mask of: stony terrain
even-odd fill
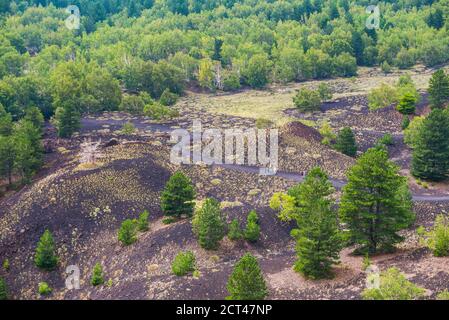
[[[191,93],[178,104],[182,116],[168,123],[157,123],[144,118],[112,113],[84,118],[81,133],[70,140],[57,140],[49,127],[46,138],[52,152],[47,155],[48,164],[30,185],[17,192],[6,195],[0,201],[0,257],[10,259],[11,267],[8,272],[0,271],[10,285],[14,299],[40,299],[36,284],[45,280],[55,289],[50,299],[219,299],[226,297],[226,281],[237,259],[249,250],[258,258],[267,280],[271,299],[358,299],[365,284],[365,275],[362,269],[362,257],[352,256],[350,247],[342,251],[340,265],[335,268],[335,280],[307,281],[291,269],[295,259],[294,242],[289,234],[294,225],[281,222],[267,205],[273,193],[285,190],[296,183],[299,175],[318,165],[325,169],[335,181],[342,181],[353,160],[321,144],[321,137],[317,130],[298,121],[280,127],[280,174],[276,176],[262,176],[250,169],[216,166],[175,166],[168,161],[170,149],[169,132],[173,129],[190,127],[193,119],[200,119],[204,127],[233,128],[254,126],[255,118],[212,112],[200,103],[204,97]],[[182,170],[191,178],[196,188],[198,201],[212,196],[220,201],[228,222],[237,217],[243,225],[249,210],[256,209],[260,217],[262,236],[258,243],[251,245],[245,242],[233,243],[225,239],[218,251],[207,252],[199,247],[192,232],[190,220],[183,220],[167,225],[162,222],[163,217],[159,204],[160,193],[169,177],[175,170]],[[414,203],[418,221],[414,227],[403,232],[407,240],[401,245],[396,253],[374,257],[373,262],[382,269],[397,265],[413,282],[426,288],[428,298],[434,298],[436,293],[449,288],[449,259],[435,258],[419,244],[415,231],[418,225],[431,226],[436,214],[449,212],[449,201],[436,201],[435,197],[448,197],[447,186],[436,185],[424,190],[411,180],[412,192],[425,198]],[[329,119],[334,127],[354,126],[363,149],[374,145],[377,136],[387,132],[394,133],[398,142],[390,150],[392,157],[407,175],[409,152],[402,142],[397,114],[392,108],[374,112],[366,111],[366,96],[358,94],[353,96],[339,97],[323,106],[323,113],[315,115],[299,115],[286,106],[281,114],[315,121],[324,116]],[[58,270],[50,273],[40,272],[33,265],[33,255],[36,243],[46,227],[51,230],[57,243],[60,261]],[[150,210],[150,230],[140,235],[136,244],[123,248],[117,241],[117,231],[123,219],[134,218],[145,209]],[[175,277],[171,272],[170,263],[178,251],[190,249],[196,254],[200,276]],[[100,156],[94,167],[80,164],[80,144],[87,139],[101,141]],[[65,268],[69,265],[78,265],[81,270],[81,290],[69,291],[65,288]],[[95,262],[102,262],[109,285],[93,288],[89,283],[90,273]],[[134,134],[123,135],[119,131],[123,124],[129,121],[138,129]],[[342,89],[346,82],[338,80]]]

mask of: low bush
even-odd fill
[[[175,275],[179,276],[183,276],[191,272],[195,271],[195,257],[192,251],[185,251],[187,252],[182,252],[178,253],[172,263],[172,270]]]

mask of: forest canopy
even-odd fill
[[[243,86],[259,88],[273,82],[282,83],[339,76],[351,77],[357,74],[357,66],[389,65],[407,69],[417,63],[433,66],[449,61],[449,0],[407,0],[379,2],[380,12],[380,29],[368,29],[365,22],[371,13],[365,9],[372,1],[285,0],[279,1],[241,0],[112,0],[10,1],[0,0],[0,104],[18,121],[30,106],[37,106],[48,119],[60,108],[67,108],[71,101],[80,113],[119,109],[123,91],[130,93],[144,92],[158,100],[165,90],[180,95],[186,86],[197,85],[208,90],[235,90]],[[80,28],[71,30],[64,23],[71,13],[66,11],[68,5],[76,5],[80,11]]]

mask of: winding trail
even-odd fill
[[[174,129],[175,123],[171,124],[159,124],[146,122],[139,119],[121,120],[111,119],[103,120],[88,118],[84,118],[82,121],[82,134],[96,130],[107,128],[111,130],[119,130],[127,122],[132,122],[137,129],[144,130],[148,130],[169,133]],[[230,170],[233,170],[246,173],[261,174],[261,168],[256,166],[252,166],[232,164],[215,164],[211,167],[219,167]],[[413,201],[418,202],[449,202],[449,195],[442,196],[430,195],[422,195],[414,194],[412,197]],[[279,177],[300,183],[304,180],[304,174],[300,173],[281,171],[277,171],[273,176]],[[337,190],[341,190],[347,183],[348,181],[330,178],[330,181]]]

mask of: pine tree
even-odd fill
[[[144,232],[148,231],[149,227],[148,219],[149,217],[149,213],[146,209],[144,212],[140,214],[139,218],[137,220],[137,228],[140,232]]]
[[[195,191],[190,179],[181,172],[177,172],[173,174],[167,183],[161,197],[161,207],[165,215],[170,216],[180,217],[182,215],[186,215],[191,216],[193,212],[194,206],[193,200],[195,199]]]
[[[245,239],[251,242],[255,242],[259,240],[260,234],[260,228],[257,214],[255,210],[252,210],[248,215],[247,220],[247,224],[245,229],[244,234]]]
[[[346,127],[341,130],[337,137],[335,148],[338,151],[344,154],[349,156],[354,157],[357,155],[357,146],[354,134],[350,128]]]
[[[262,300],[266,298],[268,292],[264,278],[257,260],[253,255],[247,253],[236,264],[227,284],[227,289],[230,295],[226,298],[229,300]]]
[[[233,241],[241,240],[243,238],[243,234],[238,220],[237,219],[233,219],[229,226],[228,238]]]
[[[55,269],[58,263],[58,259],[55,252],[56,250],[54,240],[52,235],[49,230],[45,230],[45,231],[37,245],[35,257],[35,263],[38,268],[45,270],[50,271]]]
[[[103,269],[101,264],[100,263],[96,263],[93,269],[91,280],[91,284],[94,286],[96,286],[100,285],[104,283]]]
[[[388,159],[387,151],[379,148],[374,148],[369,150],[357,160],[356,164],[351,168],[348,174],[348,184],[344,187],[340,205],[340,216],[347,226],[351,240],[362,246],[358,251],[371,254],[377,253],[380,249],[385,251],[393,249],[394,244],[399,243],[403,238],[397,232],[408,227],[414,222],[415,216],[411,209],[412,205],[410,193],[408,189],[406,178],[399,175],[399,168]]]
[[[16,156],[16,151],[14,141],[11,136],[6,136],[0,135],[0,177],[6,177],[8,180],[8,184],[11,185],[12,183],[12,176],[14,168]]]
[[[13,126],[12,117],[10,113],[6,112],[2,104],[0,102],[0,136],[8,136],[12,134]]]
[[[8,289],[5,281],[1,276],[0,279],[0,301],[3,300],[8,300]]]
[[[445,74],[444,70],[440,69],[433,74],[430,80],[428,92],[429,92],[429,98],[432,108],[443,108],[445,104],[449,99],[449,77]]]
[[[119,230],[118,235],[118,240],[124,244],[126,246],[130,245],[137,241],[136,223],[132,220],[128,219],[124,221],[123,221]]]
[[[440,109],[434,109],[423,122],[423,123],[418,132],[414,146],[412,164],[412,174],[416,177],[423,179],[435,181],[441,181],[447,178],[449,171],[449,117],[448,112]]]
[[[329,199],[334,189],[327,176],[320,168],[314,168],[307,175],[303,183],[299,185],[296,196],[297,202],[297,219],[298,228],[292,231],[292,235],[297,241],[296,250],[298,259],[295,264],[295,271],[313,279],[331,277],[331,269],[332,265],[338,262],[342,243],[340,233],[338,229],[337,216],[336,211],[333,209],[334,203]]]
[[[55,114],[54,119],[54,123],[58,131],[58,136],[64,138],[68,138],[72,136],[75,132],[79,130],[80,126],[80,121],[81,117],[79,112],[73,104],[67,103],[65,106],[57,108]]]
[[[399,112],[404,115],[410,115],[415,113],[417,100],[415,96],[414,95],[410,93],[406,93],[400,100],[400,101],[397,107],[398,112]]]
[[[32,123],[36,129],[37,128],[41,133],[44,125],[44,117],[41,112],[39,108],[35,107],[28,107],[25,113],[24,119]]]
[[[193,231],[197,235],[200,246],[205,249],[210,250],[214,250],[218,248],[220,242],[223,238],[225,234],[225,222],[221,212],[220,205],[218,201],[214,199],[208,198],[204,203],[201,208],[195,214],[195,216],[192,222]]]

